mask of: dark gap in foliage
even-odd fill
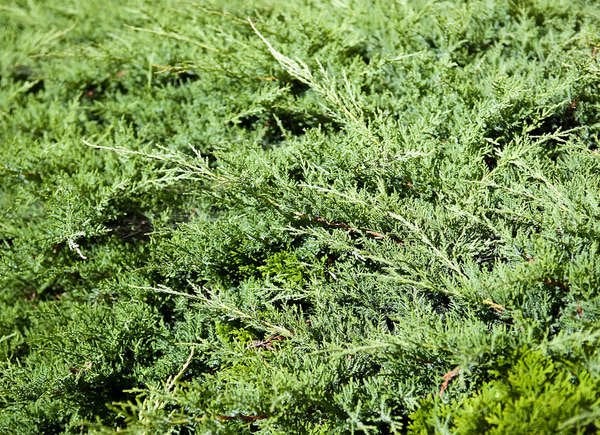
[[[352,172],[355,178],[356,187],[358,191],[364,191],[375,196],[381,194],[380,188],[383,184],[386,195],[398,194],[401,198],[405,198],[414,194],[413,184],[408,176],[404,176],[396,175],[390,171],[380,178],[382,178],[382,184],[370,174],[362,174],[357,170]]]
[[[80,381],[76,383],[71,383],[69,388],[65,392],[68,396],[76,398],[78,403],[82,408],[83,414],[91,418],[99,417],[106,425],[115,422],[116,415],[105,405],[117,402],[124,402],[134,399],[134,394],[125,391],[138,386],[139,386],[130,373],[124,373],[116,371],[108,375],[100,375],[94,378],[93,382],[87,381]],[[133,371],[134,360],[126,360],[125,364],[130,366],[129,372]]]
[[[567,302],[566,297],[570,292],[570,284],[565,280],[548,277],[543,279],[543,285],[548,294],[551,298],[550,314],[551,318],[555,321],[559,319]]]
[[[73,271],[64,271],[60,276],[56,276],[50,281],[45,283],[31,294],[30,299],[38,301],[44,301],[59,300],[67,294],[69,286],[78,287],[84,285],[85,281],[79,271],[75,270]],[[71,253],[66,251],[66,243],[56,244],[53,250],[56,252],[63,250],[63,255],[70,255]],[[49,260],[48,263],[52,263]]]
[[[365,65],[369,65],[371,62],[371,57],[368,46],[362,42],[361,44],[357,44],[346,48],[342,52],[346,57],[351,59],[357,57],[359,57]]]
[[[334,280],[335,275],[333,270],[335,269],[336,264],[340,258],[340,254],[326,250],[319,251],[318,257],[324,258],[324,273],[326,282],[330,282]]]
[[[550,135],[560,131],[560,132],[564,132],[581,126],[580,125],[575,116],[576,109],[577,109],[578,102],[575,98],[567,107],[567,108],[544,119],[540,123],[536,128],[529,132],[529,136],[534,138],[546,135]],[[559,153],[557,149],[561,142],[555,138],[553,138],[545,142],[545,146],[548,157],[556,163]]]
[[[386,316],[388,315],[384,316],[384,322],[388,332],[393,333],[395,330],[395,324],[392,319],[388,316]]]
[[[153,267],[148,272],[148,276],[151,282],[159,283],[167,286],[168,287],[176,288],[181,292],[191,290],[190,281],[194,281],[191,277],[195,274],[188,270],[170,270],[169,275],[165,275],[162,271]],[[166,296],[159,293],[149,293],[147,297],[147,302],[151,305],[157,307],[156,303],[160,304],[168,300],[169,300]],[[171,306],[170,302],[165,309],[169,310]],[[162,262],[168,262],[168,260],[162,260]],[[155,263],[160,261],[155,259]]]
[[[27,89],[26,94],[37,94],[42,91],[45,90],[45,84],[43,79],[38,79],[32,86]]]
[[[111,233],[119,237],[122,241],[130,243],[139,242],[144,242],[148,241],[153,230],[152,222],[142,213],[138,211],[132,210],[116,218],[104,223],[104,226],[109,229]]]
[[[292,76],[288,73],[284,71],[276,79],[284,86],[289,88],[291,94],[295,97],[302,97],[310,89],[309,85],[303,82]]]
[[[106,79],[98,81],[94,81],[82,84],[81,87],[80,101],[84,103],[92,103],[103,99],[110,93],[127,94],[128,90],[120,80]]]
[[[16,363],[18,364],[26,358],[30,353],[31,347],[25,342],[19,344],[12,348],[12,351],[9,359],[7,360],[12,363]],[[22,329],[24,330],[20,332],[25,336],[26,334],[23,332],[27,329]]]
[[[196,433],[196,431],[188,426],[174,425],[173,428],[172,433],[175,433],[181,435],[191,435]],[[168,409],[168,411],[172,411],[180,408],[167,406],[164,408],[171,408],[173,409]]]
[[[84,83],[80,85],[79,101],[83,104],[83,115],[86,121],[94,123],[100,126],[106,126],[107,121],[104,108],[96,105],[97,102],[101,101],[110,95],[117,94],[126,95],[129,91],[122,81],[111,78]],[[133,115],[125,113],[124,118],[129,121],[128,124],[135,126],[136,124],[133,120]],[[120,78],[124,76],[121,74],[117,73],[116,77]],[[81,128],[85,132],[85,127],[82,122]],[[137,133],[136,128],[133,132]]]
[[[87,121],[92,122],[100,126],[102,126],[106,125],[106,120],[102,113],[103,112],[101,108],[95,107],[93,107],[88,109],[84,111]]]
[[[166,325],[173,327],[176,323],[184,320],[184,312],[177,309],[176,300],[177,296],[151,291],[144,298],[145,302],[156,309]],[[199,279],[198,273],[192,270],[182,271],[174,276],[166,276],[154,270],[149,273],[152,282],[163,284],[170,288],[177,289],[178,292],[194,295],[196,291],[189,283],[193,283],[198,288],[202,288],[207,282]],[[192,302],[188,299],[187,307]]]
[[[392,434],[391,427],[391,423],[379,420],[374,420],[372,421],[366,420],[365,423],[366,426],[371,426],[376,428],[376,433],[380,435],[390,435]]]
[[[319,113],[308,113],[296,112],[285,109],[273,108],[269,113],[261,115],[254,114],[241,117],[236,121],[237,125],[246,130],[254,131],[259,129],[263,129],[262,144],[265,149],[269,149],[285,140],[287,135],[299,137],[305,134],[307,130],[321,126],[333,130],[341,130],[341,125],[327,116]]]
[[[346,361],[346,366],[344,372],[339,377],[344,383],[358,376],[363,379],[380,375],[383,368],[382,363],[378,356],[358,353],[353,358]]]
[[[386,270],[386,266],[385,266],[381,263],[377,261],[368,258],[361,262],[362,263],[366,269],[370,271],[372,273],[383,272]],[[359,249],[363,247],[361,243],[356,243],[355,246]]]
[[[15,82],[19,83],[32,82],[32,85],[25,92],[25,94],[36,94],[45,89],[44,80],[37,77],[35,71],[30,67],[26,65],[15,65],[12,71],[11,77]]]
[[[9,237],[5,238],[1,238],[0,240],[0,244],[1,244],[10,249],[11,248],[14,246],[14,238],[12,237]]]
[[[438,314],[444,314],[448,312],[452,309],[452,304],[453,302],[450,296],[440,293],[429,293],[427,294],[427,298],[431,304],[434,311]]]
[[[306,181],[305,174],[303,168],[299,167],[294,167],[290,169],[289,169],[287,173],[289,179],[298,183],[302,183]]]
[[[488,153],[483,156],[483,160],[487,168],[490,172],[494,170],[497,166],[497,161],[498,157],[495,155],[493,151],[489,153]]]
[[[476,307],[473,307],[477,317],[481,321],[487,323],[490,334],[492,331],[492,327],[495,325],[502,324],[507,326],[511,326],[514,324],[514,320],[506,314],[500,306],[495,307],[485,306],[480,305]]]
[[[486,247],[473,256],[472,260],[479,266],[481,270],[492,271],[496,263],[507,263],[509,259],[505,256],[499,254],[499,248],[503,241],[501,237],[494,233],[484,226],[480,226],[473,229],[477,232],[478,237],[482,244],[485,242]]]
[[[309,236],[303,235],[294,235],[289,241],[289,247],[292,251],[293,250],[297,249],[303,246],[309,238]]]
[[[466,41],[461,47],[465,52],[467,56],[471,58],[487,50],[495,45],[498,41],[498,33],[496,33],[496,37],[490,38],[483,41]]]
[[[545,11],[538,9],[535,5],[528,2],[514,1],[510,1],[508,4],[508,16],[513,20],[521,21],[525,18],[533,19],[537,28],[543,26],[546,17],[544,16],[550,11]]]
[[[177,424],[173,423],[170,427],[169,432],[173,434],[182,435],[191,435],[196,433],[192,426],[185,425],[181,424]],[[177,413],[185,412],[186,411],[179,406],[171,404],[164,404],[164,411],[170,413],[176,414]],[[124,423],[122,429],[126,430],[127,428]]]
[[[16,82],[23,83],[28,82],[32,82],[31,86],[26,90],[25,94],[37,94],[45,89],[45,84],[44,80],[36,77],[34,70],[30,67],[26,65],[17,65],[13,68],[12,75],[12,79]]]
[[[232,286],[239,286],[244,280],[248,278],[248,273],[240,271],[239,266],[235,265],[230,265],[221,263],[214,266],[214,273],[228,284]],[[255,267],[259,264],[254,264],[249,267]]]
[[[283,110],[278,111],[273,111],[264,123],[266,130],[263,136],[262,142],[264,147],[268,148],[283,141],[288,133],[293,136],[302,136],[308,129],[329,121],[325,116],[318,116],[312,119],[306,114]]]
[[[278,299],[273,302],[273,307],[278,310],[282,310],[285,307],[295,307],[299,309],[303,314],[308,314],[312,312],[314,307],[313,302],[305,298],[287,298],[285,299]]]
[[[237,124],[240,127],[246,130],[254,130],[256,129],[256,125],[259,121],[260,120],[259,116],[255,115],[247,115],[249,116],[244,116],[238,119]]]
[[[317,37],[311,40],[306,51],[307,58],[318,57],[317,53],[322,50],[326,45],[325,40],[331,36],[322,31],[320,37]]]
[[[66,430],[67,423],[61,418],[56,418],[53,416],[43,416],[42,418],[38,417],[37,428],[41,434],[53,435],[57,435],[64,434]]]
[[[84,101],[94,101],[100,99],[106,90],[105,83],[100,83],[96,84],[92,83],[93,84],[88,84],[84,86],[83,92],[80,98]]]
[[[453,56],[454,61],[460,68],[464,67],[473,61],[473,59],[485,52],[499,43],[499,29],[493,37],[480,41],[468,40],[464,42]]]
[[[375,92],[373,92],[374,87],[373,84],[365,82],[366,83],[361,83],[360,88],[360,93],[366,96],[370,96],[374,93],[379,93],[381,92],[380,88],[378,87],[377,86]]]
[[[251,433],[255,433],[259,432],[261,428],[259,423],[257,422],[253,422],[249,424],[249,432]]]
[[[176,314],[176,304],[173,296],[155,293],[151,291],[145,299],[145,302],[154,307],[158,312],[165,325],[172,327],[178,322],[184,319],[183,313]],[[179,286],[177,291],[181,291]]]
[[[217,166],[218,158],[217,158],[212,150],[206,150],[208,151],[203,151],[201,154],[201,158],[206,160],[210,169],[215,169]]]
[[[200,80],[200,76],[195,72],[191,70],[179,69],[174,70],[166,72],[163,74],[158,75],[158,80],[160,84],[165,85],[176,87],[180,87]]]
[[[20,182],[31,182],[39,183],[43,180],[41,176],[38,172],[28,171],[23,171],[17,167],[11,167],[3,164],[2,170],[5,177],[13,177]],[[10,239],[9,237],[4,240]],[[1,244],[2,239],[0,239]]]
[[[576,110],[580,99],[574,99],[567,107],[543,119],[536,119],[530,116],[519,120],[508,118],[504,119],[497,124],[489,128],[484,133],[484,137],[497,145],[497,150],[489,152],[484,155],[483,160],[489,170],[493,170],[497,165],[497,157],[496,152],[501,150],[516,137],[520,135],[524,131],[527,126],[535,126],[533,129],[529,130],[528,135],[533,141],[547,135],[553,135],[559,133],[564,133],[581,126],[576,116]],[[556,161],[559,155],[558,147],[566,139],[564,134],[561,138],[550,138],[544,142],[544,147],[546,154],[552,161]]]
[[[423,43],[424,42],[427,46],[428,48],[434,51],[436,51],[439,49],[439,45],[438,43],[433,37],[429,36],[422,36]]]
[[[186,146],[179,150],[180,154],[187,156],[191,160],[202,160],[207,162],[210,168],[216,168],[218,159],[215,155],[215,148],[209,144],[191,144],[188,146]]]
[[[38,79],[32,86],[27,89],[26,94],[37,94],[42,91],[45,90],[45,83],[43,79]]]
[[[194,358],[188,366],[186,370],[182,375],[180,379],[182,381],[190,381],[196,379],[200,377],[204,374],[214,374],[219,368],[212,366],[208,366],[203,359],[198,357],[199,358]]]
[[[497,247],[493,247],[485,251],[478,253],[473,259],[480,269],[488,272],[492,272],[496,264],[497,263],[507,263],[509,259],[504,256],[498,254]]]

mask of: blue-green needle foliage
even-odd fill
[[[586,0],[440,1],[336,0],[120,1],[6,0],[0,8],[0,433],[248,433],[592,433],[600,426],[600,3]]]

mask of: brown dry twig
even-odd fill
[[[459,374],[461,370],[459,366],[458,366],[453,369],[445,374],[444,374],[443,378],[444,380],[440,388],[439,395],[439,397],[443,397],[444,392],[445,392],[448,387],[450,382]]]
[[[348,223],[336,221],[332,221],[320,216],[311,216],[305,213],[295,212],[294,214],[296,219],[306,221],[309,223],[317,224],[323,227],[333,229],[341,229],[346,231],[351,235],[364,235],[369,238],[377,240],[388,238],[398,243],[402,242],[396,235],[383,233],[384,232],[375,231],[370,229],[358,227],[354,227]]]
[[[276,335],[272,335],[264,340],[256,340],[251,343],[247,346],[247,349],[259,349],[274,350],[274,342],[281,341],[287,338],[283,336],[278,334]]]
[[[506,311],[505,307],[489,299],[486,299],[482,301],[482,302],[489,307],[498,314],[502,314]]]

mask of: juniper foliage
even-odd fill
[[[290,433],[483,433],[588,433],[600,428],[600,218],[599,97],[600,6],[583,0],[445,1],[349,1],[248,2],[232,1],[99,2],[9,0],[0,6],[0,333],[0,433],[112,432],[141,433],[239,432]]]

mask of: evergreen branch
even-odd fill
[[[392,212],[388,212],[389,216],[399,221],[406,227],[416,234],[421,241],[427,246],[428,246],[438,259],[450,269],[456,272],[459,276],[466,277],[460,267],[450,260],[450,258],[435,246],[420,227],[410,222],[402,216],[397,213]]]
[[[255,317],[250,314],[246,313],[235,306],[229,305],[222,301],[220,297],[210,290],[205,288],[200,288],[193,283],[189,283],[196,293],[192,294],[176,291],[164,285],[159,285],[155,287],[147,286],[130,286],[133,288],[154,291],[201,301],[208,307],[216,311],[230,316],[237,319],[248,322],[254,326],[258,326],[261,329],[265,329],[276,335],[281,335],[285,337],[291,337],[295,334],[286,328]]]
[[[191,363],[193,359],[194,355],[194,346],[190,350],[190,354],[178,373],[173,377],[168,379],[165,387],[167,392],[172,391],[175,386],[179,381]]]
[[[358,130],[366,138],[373,144],[378,145],[379,142],[365,123],[363,114],[361,108],[356,102],[356,97],[353,93],[348,78],[344,75],[342,79],[343,84],[349,97],[345,99],[337,90],[331,78],[321,63],[317,61],[321,75],[324,79],[323,84],[315,79],[309,67],[302,61],[289,58],[277,50],[260,32],[249,17],[248,22],[255,33],[267,47],[270,53],[284,69],[289,74],[303,83],[309,86],[325,98],[332,108],[341,111],[343,114],[339,121],[345,121]],[[336,110],[331,110],[332,115],[339,118]]]
[[[329,220],[320,216],[311,216],[304,213],[294,212],[294,216],[296,219],[309,224],[317,224],[325,228],[332,229],[341,229],[353,235],[362,235],[376,240],[380,240],[388,238],[398,243],[402,243],[398,236],[389,233],[385,233],[362,227],[356,227],[344,222]]]

